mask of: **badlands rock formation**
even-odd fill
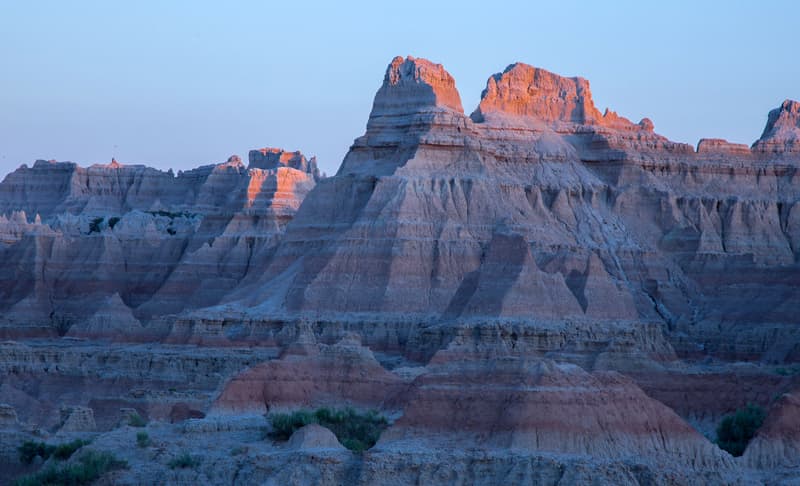
[[[333,320],[402,321],[430,322],[493,318],[543,322],[630,323],[636,329],[649,322],[658,322],[680,355],[796,360],[800,306],[797,257],[800,232],[796,162],[786,150],[776,160],[755,147],[751,152],[717,141],[703,141],[700,152],[655,134],[649,121],[634,124],[610,112],[601,116],[593,104],[586,80],[565,78],[518,63],[491,77],[479,107],[470,118],[463,113],[452,78],[439,66],[418,59],[393,60],[377,95],[364,137],[357,138],[336,176],[319,184],[293,220],[261,275],[230,296],[250,316],[266,320],[306,314]],[[787,125],[792,113],[785,102],[780,115],[771,115],[769,123]],[[791,132],[769,130],[762,140],[791,140]]]
[[[269,248],[320,177],[315,159],[307,160],[300,152],[287,153],[277,149],[260,149],[271,157],[254,158],[249,168],[235,155],[223,163],[174,174],[140,166],[128,166],[117,163],[82,168],[72,163],[37,161],[31,169],[25,166],[8,175],[0,185],[0,208],[9,214],[0,218],[0,263],[0,305],[4,321],[0,333],[9,337],[25,335],[49,336],[63,334],[116,338],[153,339],[160,335],[143,331],[139,322],[184,308],[215,303],[242,279],[258,253]]]
[[[97,431],[92,446],[115,450],[133,465],[112,478],[118,485],[150,482],[320,484],[498,483],[749,484],[791,482],[798,442],[796,390],[800,387],[800,104],[789,99],[769,114],[763,135],[750,147],[715,138],[701,139],[696,147],[660,136],[649,118],[636,122],[595,106],[588,81],[517,63],[490,77],[477,108],[467,116],[453,78],[442,66],[422,59],[394,58],[376,94],[364,135],[356,139],[334,178],[322,178],[313,159],[275,149],[251,150],[247,167],[238,159],[177,174],[115,163],[83,169],[74,164],[38,161],[11,174],[0,184],[0,333],[19,342],[2,343],[0,399],[17,418],[7,437],[41,434],[56,438],[82,433],[59,429],[58,407],[92,411]],[[262,439],[263,413],[319,406],[376,408],[391,420],[376,447],[354,456],[320,430],[304,429],[288,447]],[[770,415],[742,459],[734,459],[711,442],[719,419],[751,402],[766,408]],[[119,417],[134,410],[147,419],[155,449],[130,450],[136,435]],[[171,470],[167,461],[188,449],[203,460],[194,470]],[[14,462],[5,437],[0,461]]]
[[[761,137],[753,146],[753,150],[776,156],[796,153],[800,148],[800,102],[786,99],[779,107],[769,112],[767,124]]]
[[[234,377],[225,387],[215,404],[215,411],[234,412],[253,412],[262,413],[282,408],[349,405],[378,408],[387,408],[400,400],[399,396],[408,389],[408,384],[400,377],[383,368],[368,348],[362,347],[360,342],[344,340],[334,345],[319,345],[301,339],[286,349],[280,358],[257,365]]]

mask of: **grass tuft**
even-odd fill
[[[136,438],[137,446],[141,448],[145,448],[150,445],[150,441],[149,436],[146,432],[142,431],[141,431],[137,433]]]
[[[89,451],[81,455],[76,462],[58,466],[52,465],[41,471],[18,479],[13,484],[17,486],[38,486],[42,485],[53,486],[80,486],[87,485],[92,483],[108,472],[115,470],[127,468],[127,463],[118,459],[110,453],[104,452]]]
[[[190,468],[194,468],[198,466],[201,461],[197,458],[191,456],[188,452],[185,452],[170,461],[167,465],[172,469],[180,468],[183,469]]]
[[[147,421],[143,417],[137,413],[129,415],[128,421],[128,425],[135,427],[144,427],[147,425]]]

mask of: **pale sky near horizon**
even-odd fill
[[[393,56],[412,55],[442,63],[455,78],[466,112],[473,111],[488,76],[519,60],[567,76],[578,75],[589,79],[598,109],[608,107],[633,120],[651,117],[659,134],[694,145],[703,136],[750,144],[761,135],[768,112],[787,98],[800,99],[800,64],[796,50],[800,1],[690,1],[650,2],[634,1],[602,2],[553,0],[546,2],[442,2],[411,0],[400,2],[141,1],[137,2],[0,0],[0,175],[38,159],[70,160],[85,165],[116,160],[178,170],[223,161],[233,153],[245,158],[249,149],[274,146],[318,156],[322,170],[334,174],[352,141],[363,133],[373,97]]]

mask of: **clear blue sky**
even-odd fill
[[[487,77],[518,60],[565,75],[580,75],[590,80],[599,109],[608,107],[632,119],[650,116],[658,132],[672,139],[695,144],[700,137],[719,137],[750,144],[760,135],[768,112],[786,98],[800,99],[800,67],[797,36],[800,1],[722,1],[618,2],[524,1],[453,2],[423,1],[346,2],[258,1],[247,2],[161,1],[116,2],[0,0],[0,170],[2,174],[38,158],[68,160],[86,164],[109,161],[112,155],[124,163],[144,163],[162,168],[184,169],[212,162],[262,146],[278,146],[317,155],[324,170],[333,174],[354,138],[363,133],[372,100],[392,56],[409,54],[442,63],[455,76],[467,112],[475,108]]]

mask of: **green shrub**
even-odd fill
[[[318,423],[313,413],[306,410],[300,410],[289,414],[281,413],[271,414],[270,419],[272,430],[268,436],[274,439],[284,441],[289,439],[296,430],[306,425],[313,423]]]
[[[119,217],[111,217],[108,222],[109,227],[112,229],[114,228],[116,224],[120,221],[121,218]]]
[[[138,447],[142,448],[146,448],[150,443],[149,435],[146,432],[142,431],[138,432],[136,436],[136,440]]]
[[[187,218],[193,217],[196,215],[185,211],[183,212],[172,212],[161,210],[156,211],[148,211],[148,213],[154,216],[158,216],[167,217],[171,219],[182,217]]]
[[[795,375],[800,374],[800,367],[796,365],[791,365],[787,367],[779,367],[774,370],[775,373],[782,376],[791,376]]]
[[[146,427],[147,422],[142,416],[137,413],[134,413],[129,416],[128,420],[128,424],[133,427]]]
[[[26,441],[18,448],[20,461],[26,464],[30,464],[38,456],[45,460],[52,456],[59,460],[66,460],[70,458],[73,453],[85,445],[89,444],[89,441],[85,441],[77,439],[70,442],[57,445],[53,445],[42,442]]]
[[[47,460],[53,453],[55,449],[55,446],[49,445],[43,442],[29,441],[25,441],[18,449],[20,461],[25,464],[31,464],[37,455],[44,460]]]
[[[61,460],[66,460],[70,458],[73,453],[85,445],[89,444],[89,441],[85,441],[78,439],[76,440],[56,446],[53,451],[53,455],[56,459]]]
[[[89,234],[96,232],[100,233],[100,226],[104,220],[104,218],[102,217],[97,217],[92,220],[89,224]]]
[[[313,412],[306,410],[300,410],[289,414],[279,413],[270,415],[272,430],[268,435],[275,440],[287,440],[298,429],[308,424],[315,423],[330,429],[336,436],[343,446],[355,452],[361,452],[374,446],[383,431],[388,425],[388,421],[374,410],[363,413],[358,412],[351,408],[339,409],[320,408]]]
[[[179,456],[170,461],[168,465],[171,469],[182,468],[194,468],[200,464],[200,460],[191,456],[186,451]]]
[[[762,425],[766,415],[764,409],[751,403],[746,408],[737,410],[733,415],[726,416],[722,421],[717,428],[717,446],[735,456],[742,456],[747,445],[753,437],[758,428]]]
[[[116,458],[109,453],[90,451],[81,456],[77,462],[60,466],[52,465],[42,471],[17,479],[13,484],[17,486],[38,486],[42,485],[55,486],[78,486],[90,484],[109,471],[127,468],[127,463]]]

